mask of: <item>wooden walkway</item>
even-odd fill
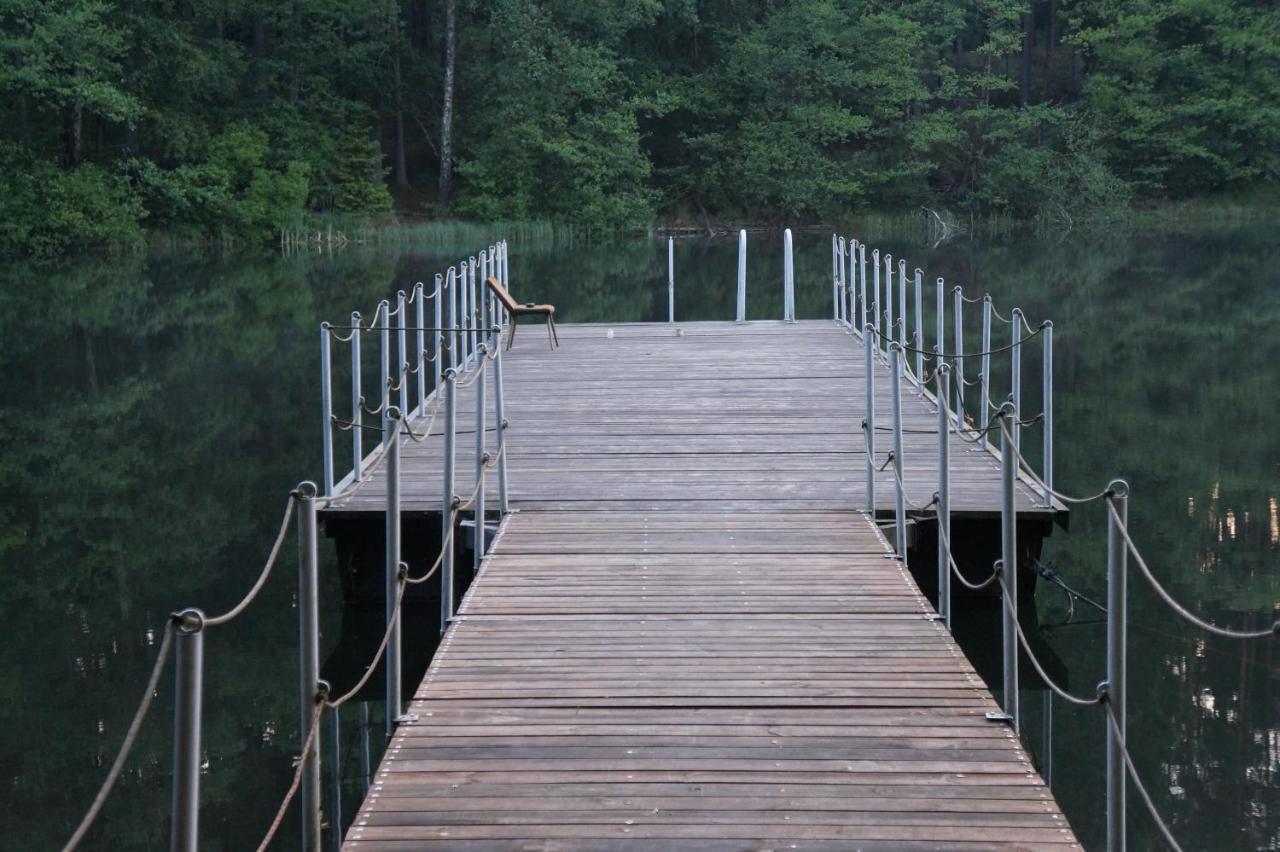
[[[506,361],[513,509],[411,703],[418,720],[400,725],[346,841],[348,850],[664,850],[1066,848],[1079,844],[1010,729],[983,716],[999,708],[913,581],[862,509],[861,354],[847,334],[828,323],[687,325],[683,337],[659,326],[568,327],[559,353],[536,348],[531,334]],[[973,511],[990,511],[998,483],[996,465],[985,452],[956,453],[957,500]],[[405,449],[405,491],[431,511],[439,506],[438,450],[427,444]],[[377,483],[344,506],[344,511],[381,510]],[[929,470],[912,462],[908,447],[908,481],[927,499]],[[910,426],[933,424],[929,404],[910,395]],[[1024,511],[1043,511],[1029,490],[1021,495]],[[921,459],[936,438],[917,435]]]

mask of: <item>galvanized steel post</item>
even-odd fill
[[[454,545],[453,532],[455,525],[454,509],[457,504],[455,492],[456,392],[457,371],[451,367],[445,374],[445,422],[443,431],[444,449],[443,472],[443,491],[441,527],[442,556],[439,571],[441,579],[441,608],[440,631],[442,636],[453,616],[454,590]]]
[[[1052,506],[1053,474],[1054,463],[1053,456],[1053,327],[1052,321],[1045,321],[1043,331],[1043,373],[1042,377],[1043,447],[1043,458],[1041,478],[1045,486],[1044,496],[1046,506]]]
[[[875,249],[872,253],[873,257],[872,267],[873,271],[872,304],[872,310],[877,341],[876,346],[880,346],[879,339],[882,328],[882,318],[880,305],[881,297],[880,278],[880,257],[879,250]]]
[[[171,850],[175,852],[198,852],[200,781],[202,758],[203,642],[204,615],[199,609],[186,609],[174,615],[175,643],[175,688]]]
[[[361,315],[357,312],[351,312],[351,368],[352,372],[351,415],[353,426],[351,430],[353,458],[353,481],[360,482],[362,475],[363,447],[363,431],[362,426],[363,406],[361,343]]]
[[[482,342],[477,351],[477,362],[480,373],[476,380],[475,441],[475,452],[474,459],[476,495],[473,513],[474,525],[473,570],[478,573],[485,549],[485,536],[484,531],[486,508],[485,478],[487,457],[486,452],[486,387],[487,357],[488,345]]]
[[[740,323],[746,321],[746,269],[747,235],[745,230],[740,230],[739,235],[738,255],[737,290],[736,321]]]
[[[435,296],[433,300],[433,340],[434,349],[432,362],[433,366],[433,378],[432,391],[437,393],[440,386],[443,366],[443,342],[445,338],[442,323],[442,300],[445,296],[444,277],[438,272],[435,276]]]
[[[945,344],[945,300],[944,296],[945,284],[943,277],[937,277],[936,282],[936,326],[935,349],[940,360],[946,351]]]
[[[849,244],[849,261],[848,266],[849,282],[848,295],[846,305],[846,317],[847,323],[851,330],[854,328],[857,298],[857,259],[860,243],[854,238],[850,237]]]
[[[847,244],[844,237],[840,237],[838,241],[838,269],[836,297],[836,320],[843,322],[847,321],[845,314],[845,300],[847,285],[845,273],[844,260],[847,249]]]
[[[667,257],[668,261],[668,321],[673,324],[675,320],[674,313],[674,240],[669,236]]]
[[[895,341],[890,344],[890,369],[892,376],[892,392],[893,464],[895,472],[895,547],[898,557],[905,563],[907,559],[906,532],[906,499],[904,485],[904,473],[902,461],[902,422],[901,411],[902,351],[901,344]]]
[[[331,365],[331,343],[330,326],[328,322],[322,322],[320,327],[321,343],[321,392],[323,425],[322,436],[322,456],[324,491],[326,495],[332,494],[334,485],[333,415]]]
[[[397,298],[398,302],[397,347],[398,363],[396,372],[397,378],[399,406],[402,413],[408,413],[408,385],[407,381],[408,357],[407,332],[408,322],[406,293],[400,289]]]
[[[832,282],[833,312],[833,319],[838,321],[839,317],[838,294],[838,285],[839,275],[838,270],[839,262],[839,235],[832,233],[832,250],[831,254],[832,264],[831,278]]]
[[[980,361],[981,385],[979,423],[980,429],[979,446],[985,449],[988,445],[988,427],[990,423],[990,397],[991,323],[993,306],[990,294],[985,294],[983,300],[982,331],[981,343],[982,351]]]
[[[1107,543],[1107,669],[1106,698],[1122,739],[1126,735],[1127,579],[1127,547],[1115,517],[1108,510]],[[1108,852],[1123,852],[1126,846],[1126,773],[1123,751],[1112,727],[1108,723],[1106,741],[1106,789],[1107,793],[1106,832]],[[1121,524],[1127,524],[1127,511],[1129,492],[1127,481],[1116,479],[1107,486],[1112,495],[1107,498],[1114,507]]]
[[[477,260],[475,256],[470,256],[468,263],[468,280],[469,310],[468,317],[470,333],[470,342],[472,357],[475,357],[479,342],[478,319],[479,306],[477,302],[476,275]]]
[[[907,312],[906,263],[904,259],[899,259],[898,268],[899,309],[898,313],[899,329],[898,340],[905,348],[908,344],[908,339],[906,334],[907,326]],[[906,354],[904,349],[904,359]]]
[[[1021,349],[1023,317],[1020,309],[1014,308],[1011,315],[1012,323],[1011,372],[1011,399],[1014,411],[1014,418],[1010,425],[1010,429],[1015,447],[1020,447],[1020,425],[1018,421],[1022,418],[1021,389],[1022,353]]]
[[[390,327],[389,302],[385,300],[379,303],[378,316],[378,324],[380,328],[380,406],[383,424],[385,430],[386,410],[391,406],[390,395],[390,352],[391,348],[390,337]]]
[[[416,413],[420,415],[424,412],[427,389],[426,382],[425,358],[427,353],[426,346],[425,307],[425,289],[422,282],[416,282],[415,308],[416,337],[417,387],[417,404],[415,408]]]
[[[790,229],[784,229],[784,236],[784,320],[795,322],[794,289],[793,244],[792,233]]]
[[[1007,403],[997,415],[1001,420],[1001,527],[1002,531],[1001,570],[1004,592],[1007,596],[1007,605],[1002,607],[1002,630],[1004,709],[1016,733],[1020,730],[1017,621],[1018,600],[1017,551],[1015,489],[1017,462],[1011,442],[1011,421],[1015,415]]]
[[[495,405],[495,418],[496,446],[499,493],[499,511],[504,517],[509,511],[507,459],[505,451],[505,434],[508,427],[504,409],[504,392],[502,366],[501,333],[500,327],[495,327],[492,344],[495,347],[493,377]]]
[[[863,340],[865,356],[865,380],[866,384],[864,428],[866,437],[867,463],[866,473],[867,477],[866,486],[868,505],[868,513],[874,523],[876,508],[875,492],[876,488],[875,447],[875,359],[876,345],[873,325],[867,324],[864,328]]]
[[[341,736],[340,707],[333,707],[328,711],[330,748],[329,765],[330,802],[329,806],[328,821],[331,827],[330,836],[330,847],[333,852],[341,852],[342,840],[341,826],[342,822],[342,782],[341,751],[342,747]]]
[[[916,371],[917,381],[923,384],[925,380],[924,361],[923,322],[922,293],[922,279],[923,271],[919,268],[914,269],[915,326],[913,343],[916,350]]]
[[[458,358],[455,366],[465,370],[466,364],[470,357],[469,336],[467,329],[467,306],[466,302],[467,284],[466,264],[465,261],[458,265],[454,281],[457,291],[457,310],[455,322],[450,323],[453,327],[453,342],[458,348]]]
[[[401,464],[400,435],[403,415],[398,408],[392,406],[387,409],[384,421],[384,440],[387,444],[385,535],[385,615],[387,625],[396,615],[400,586],[401,542]],[[397,617],[391,629],[385,652],[386,680],[386,733],[390,736],[403,711],[401,695],[401,646],[402,620]]]
[[[866,269],[866,249],[865,244],[859,243],[859,284],[860,290],[859,294],[860,306],[860,322],[859,329],[865,331],[867,324],[867,292]]]
[[[938,610],[949,629],[951,622],[950,566],[951,552],[949,545],[951,531],[949,475],[950,423],[944,403],[950,396],[950,366],[944,363],[938,366],[935,372],[937,385],[938,415],[937,419],[939,442],[939,476],[937,518],[939,528],[937,548],[938,576]]]
[[[300,753],[306,744],[316,706],[320,674],[319,647],[318,552],[315,486],[310,482],[302,482],[296,487],[297,503],[296,516],[299,553],[298,591],[299,661],[299,685]],[[321,842],[321,810],[320,761],[318,748],[313,748],[307,758],[301,777],[302,848],[308,852],[318,852]]]
[[[954,411],[958,430],[964,427],[965,407],[965,400],[964,393],[965,385],[963,319],[962,313],[963,305],[963,289],[958,285],[953,288],[954,333],[955,393]]]
[[[447,270],[446,277],[447,303],[448,307],[446,329],[443,336],[448,347],[449,356],[448,368],[456,370],[458,366],[458,354],[461,347],[460,341],[462,337],[458,332],[457,319],[457,275],[456,268],[451,267]]]
[[[886,254],[883,259],[885,268],[884,305],[884,311],[886,352],[889,344],[895,340],[895,327],[893,309],[893,272],[892,255]]]

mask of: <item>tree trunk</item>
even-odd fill
[[[1019,97],[1020,106],[1026,107],[1030,101],[1032,52],[1034,44],[1034,16],[1029,8],[1022,16],[1023,32]]]
[[[408,188],[410,184],[407,173],[407,161],[405,145],[403,93],[401,70],[399,27],[398,12],[394,23],[395,41],[393,59],[393,72],[396,104],[395,117],[395,137],[394,182],[397,187]]]
[[[452,165],[455,60],[456,48],[455,40],[456,28],[456,0],[445,0],[445,70],[443,83],[438,202],[445,207],[449,204],[452,187]]]

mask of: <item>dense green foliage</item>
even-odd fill
[[[1280,152],[1280,8],[1259,0],[913,0],[891,4],[866,0],[387,0],[375,3],[135,0],[0,0],[0,190],[6,221],[0,248],[48,254],[76,245],[127,242],[152,229],[202,239],[268,239],[310,212],[336,211],[374,219],[396,207],[407,216],[440,216],[441,157],[453,164],[451,216],[552,219],[599,227],[630,226],[665,217],[819,217],[839,210],[933,208],[1064,219],[1118,210],[1129,201],[1227,192],[1276,180]],[[455,73],[447,78],[447,21],[454,19]],[[453,94],[446,126],[444,90]]]

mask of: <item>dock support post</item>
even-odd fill
[[[425,289],[422,282],[417,282],[415,286],[415,322],[417,329],[415,337],[415,344],[416,354],[414,359],[417,363],[416,377],[417,381],[417,402],[414,410],[419,416],[425,411],[426,387],[426,372],[425,368],[426,346],[425,311]]]
[[[784,321],[795,322],[794,291],[793,242],[791,229],[784,229],[784,303],[783,307]],[[841,275],[843,278],[843,266]]]
[[[924,359],[923,320],[922,298],[923,288],[922,280],[923,272],[920,268],[915,268],[914,273],[915,323],[913,344],[916,351],[915,356],[917,381],[921,383],[921,390],[923,393],[925,380]]]
[[[833,232],[832,237],[832,250],[831,254],[832,264],[832,272],[833,320],[839,321],[838,290],[838,286],[839,274],[838,269],[840,261],[839,244],[839,236]]]
[[[899,309],[898,314],[899,328],[898,341],[905,347],[909,345],[906,333],[907,327],[907,290],[906,263],[904,259],[899,259],[898,266],[898,281]],[[905,350],[903,354],[904,360],[906,356]]]
[[[473,570],[478,573],[485,551],[485,524],[486,502],[485,478],[487,457],[486,450],[486,382],[488,345],[482,342],[477,350],[477,368],[479,372],[476,382],[475,454],[474,459],[476,493],[473,513],[474,523]]]
[[[1042,390],[1043,394],[1042,404],[1043,420],[1043,456],[1041,478],[1045,485],[1045,506],[1052,506],[1053,472],[1053,345],[1053,326],[1051,321],[1046,321],[1044,325]]]
[[[1122,738],[1126,735],[1127,547],[1114,516],[1108,510],[1107,545],[1107,700]],[[1126,845],[1126,770],[1122,751],[1112,726],[1108,722],[1106,742],[1106,787],[1107,795],[1106,832],[1108,852],[1124,852]],[[1116,479],[1109,484],[1110,500],[1120,518],[1120,523],[1127,524],[1128,486],[1124,480]]]
[[[397,349],[398,361],[396,372],[398,389],[399,408],[402,413],[408,413],[408,394],[407,379],[408,357],[407,334],[408,321],[407,312],[407,301],[405,292],[400,290],[397,297],[398,305]]]
[[[358,717],[359,733],[358,750],[359,770],[361,782],[362,796],[366,795],[371,786],[372,774],[372,763],[369,710],[369,702],[361,700],[358,704]]]
[[[747,246],[747,235],[745,230],[739,230],[738,256],[737,289],[736,321],[741,323],[746,321],[746,268]]]
[[[674,308],[674,240],[669,236],[667,257],[668,261],[668,323],[675,323]]]
[[[453,335],[453,342],[458,348],[458,356],[453,366],[464,369],[469,356],[469,337],[466,331],[466,300],[467,286],[466,265],[465,261],[458,265],[454,280],[456,295],[457,307],[451,323]]]
[[[890,369],[892,376],[891,388],[892,392],[893,464],[895,472],[895,547],[898,557],[905,563],[907,559],[906,530],[906,499],[904,485],[904,473],[902,461],[902,443],[901,392],[903,359],[901,343],[895,341],[890,344]]]
[[[331,364],[331,343],[330,326],[328,322],[322,322],[320,327],[321,345],[321,394],[323,423],[322,444],[324,495],[333,494],[334,480],[333,417]]]
[[[456,269],[451,267],[447,271],[445,279],[448,305],[447,320],[444,326],[445,330],[442,334],[442,339],[448,348],[448,369],[457,369],[458,365],[457,357],[460,347],[461,335],[458,334],[457,321],[457,280]]]
[[[860,244],[858,240],[851,237],[850,242],[848,270],[849,274],[849,287],[847,303],[847,324],[852,331],[855,327],[855,319],[857,300],[857,291],[858,271],[857,260]]]
[[[361,339],[361,314],[353,311],[351,315],[351,367],[352,373],[351,396],[351,420],[354,425],[351,430],[353,458],[353,482],[359,482],[362,477],[363,441],[363,430],[362,426],[363,408]]]
[[[171,847],[171,852],[197,852],[199,845],[198,839],[200,778],[202,759],[202,724],[204,615],[199,609],[187,609],[175,614],[175,670],[174,748]]]
[[[388,625],[395,616],[400,583],[401,545],[400,476],[400,433],[402,425],[402,414],[398,408],[392,406],[387,409],[384,421],[384,439],[387,443],[385,538],[385,614]],[[386,649],[386,730],[389,737],[402,714],[401,683],[401,640],[403,621],[397,618],[390,634]]]
[[[950,397],[950,366],[944,363],[938,365],[935,372],[937,398],[939,402],[937,420],[939,440],[939,482],[937,512],[937,520],[939,528],[937,553],[938,571],[938,611],[949,629],[951,625],[950,563],[951,553],[949,545],[951,531],[950,516],[949,455],[949,439],[950,425],[946,407],[943,403]]]
[[[868,324],[864,326],[863,341],[864,345],[866,386],[865,395],[865,414],[863,425],[865,431],[867,456],[866,473],[867,510],[873,523],[875,522],[876,502],[875,431],[875,363],[876,339],[873,326]]]
[[[328,814],[328,821],[330,828],[330,846],[333,852],[341,852],[342,839],[342,778],[341,755],[342,750],[340,708],[335,706],[328,711],[330,748],[329,767],[330,792]]]
[[[866,269],[866,249],[865,244],[859,243],[859,284],[860,290],[859,294],[860,306],[860,323],[859,328],[865,332],[867,325],[867,292]]]
[[[1003,675],[1004,709],[1016,733],[1020,731],[1018,672],[1018,641],[1016,631],[1018,604],[1017,589],[1016,520],[1015,489],[1017,461],[1012,445],[1011,420],[1016,416],[1009,405],[1004,405],[998,415],[1001,420],[1001,464],[1002,526],[1001,569],[1003,592],[1007,597],[1007,605],[1002,607]]]
[[[441,606],[440,633],[444,634],[453,615],[454,591],[454,544],[453,531],[455,524],[454,512],[457,501],[454,494],[455,484],[454,472],[456,429],[456,386],[457,372],[452,367],[445,372],[445,422],[443,431],[444,449],[443,472],[444,476],[441,526],[442,556],[439,571],[441,579]]]
[[[296,517],[299,552],[298,596],[299,652],[299,687],[300,751],[305,747],[316,706],[320,669],[319,650],[318,553],[315,487],[312,482],[302,482],[296,487],[297,501]],[[320,784],[320,761],[317,748],[313,748],[307,758],[301,777],[302,850],[318,852],[321,843]]]
[[[893,272],[892,255],[886,254],[883,259],[885,276],[884,287],[884,318],[885,348],[887,353],[888,345],[895,341],[895,335],[893,307],[894,296],[893,291]]]
[[[980,360],[980,378],[981,384],[979,421],[980,431],[979,446],[984,449],[988,446],[988,428],[990,421],[990,371],[991,325],[993,305],[990,295],[986,293],[983,300],[982,331],[981,343],[982,353]]]
[[[964,389],[965,385],[963,319],[962,315],[963,303],[963,291],[961,286],[957,285],[953,290],[954,334],[955,392],[954,412],[958,430],[963,428],[965,421],[965,402]]]

